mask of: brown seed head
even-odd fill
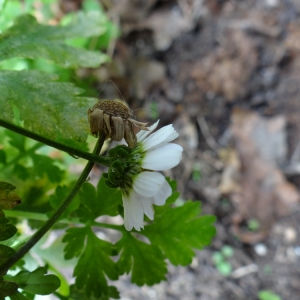
[[[143,130],[149,130],[146,123],[139,122],[131,118],[132,116],[129,108],[122,102],[118,100],[101,100],[93,106],[93,108],[88,110],[88,117],[90,125],[90,131],[94,136],[99,137],[101,133],[105,133],[106,137],[116,141],[121,141],[123,137],[129,146],[127,147],[133,148],[137,146],[137,138],[133,128],[135,126]]]
[[[131,116],[130,109],[122,102],[118,100],[113,100],[115,101],[109,100],[100,100],[93,106],[92,111],[97,108],[103,111],[104,114],[108,114],[108,115],[116,117],[120,117],[123,119],[129,119]]]

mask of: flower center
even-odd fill
[[[132,188],[134,176],[138,174],[143,171],[141,167],[140,160],[140,156],[134,150],[123,145],[119,145],[109,151],[109,157],[112,162],[108,172],[103,174],[105,181],[106,185],[112,188],[121,188],[123,193],[129,193]]]

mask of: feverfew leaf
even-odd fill
[[[50,196],[50,202],[51,206],[55,209],[60,205],[69,193],[71,189],[66,186],[58,186],[56,189],[55,194]],[[79,201],[78,197],[75,196],[75,197],[70,204],[64,211],[60,218],[61,219],[68,217],[73,211],[77,209],[79,205]]]
[[[18,285],[16,283],[7,281],[0,281],[0,299],[2,299],[7,296],[9,296],[16,292],[18,288]]]
[[[22,153],[26,151],[25,149],[26,137],[9,130],[6,130],[5,133],[8,138],[9,136],[9,144],[17,149],[18,149],[19,152]]]
[[[11,256],[15,254],[15,250],[5,245],[0,244],[0,266],[2,266]]]
[[[154,244],[147,244],[141,241],[135,237],[130,233],[124,232],[122,238],[117,242],[116,247],[120,253],[120,257],[117,264],[120,269],[120,273],[129,273],[132,269],[132,282],[140,286],[144,284],[153,285],[161,281],[166,279],[167,268],[166,266],[165,257],[159,248]]]
[[[0,118],[10,121],[14,120],[12,107],[15,105],[20,110],[20,117],[24,122],[25,127],[42,135],[54,138],[57,134],[62,137],[68,139],[74,139],[80,141],[85,141],[87,136],[88,129],[87,112],[88,108],[98,100],[94,99],[81,97],[76,96],[83,90],[76,88],[72,83],[54,82],[56,76],[35,71],[0,71]]]
[[[13,294],[9,296],[10,300],[32,300],[28,298],[21,293],[17,291],[18,292],[16,292]]]
[[[17,231],[17,229],[14,225],[10,224],[6,224],[10,221],[8,219],[1,217],[0,218],[0,241],[3,241],[8,239],[14,235]]]
[[[87,296],[90,297],[94,295],[95,297],[99,297],[103,295],[108,295],[109,289],[107,281],[106,276],[112,280],[118,280],[118,272],[117,267],[113,260],[109,257],[113,254],[113,245],[110,243],[97,238],[89,227],[85,248],[83,253],[80,257],[77,265],[74,270],[74,274],[73,274],[76,278],[76,286],[79,290],[84,289]]]
[[[108,293],[107,295],[103,295],[99,298],[100,297],[89,296],[89,297],[86,295],[84,290],[81,290],[77,289],[76,285],[71,285],[70,288],[70,295],[71,299],[90,300],[110,300],[111,298],[116,299],[120,299],[120,295],[116,287],[114,286],[108,286]]]
[[[59,288],[60,284],[59,278],[55,275],[51,274],[47,274],[47,269],[41,266],[32,272],[26,270],[20,271],[17,275],[13,276],[6,275],[5,278],[11,280],[17,284],[22,289],[30,293],[42,295],[46,295],[50,294]]]
[[[193,249],[201,249],[205,246],[209,245],[216,232],[215,228],[212,224],[216,221],[214,216],[199,216],[201,211],[200,206],[200,202],[194,202],[188,201],[182,206],[174,208],[169,207],[169,211],[164,211],[164,215],[159,215],[155,217],[153,224],[146,226],[142,234],[149,238],[152,244],[157,245],[163,252],[173,265],[186,265],[191,263],[194,256],[194,252]]]
[[[122,198],[121,191],[117,189],[113,189],[106,186],[103,176],[99,181],[97,186],[97,190],[89,183],[85,183],[81,189],[79,193],[79,197],[82,204],[85,208],[83,218],[87,220],[93,220],[99,216],[104,215],[115,216],[119,214],[118,207],[122,202]]]
[[[98,13],[91,12],[85,15],[79,13],[77,23],[66,26],[53,26],[38,24],[33,16],[29,15],[23,15],[17,18],[14,25],[6,31],[0,37],[0,60],[6,60],[13,57],[23,57],[32,59],[43,58],[51,60],[64,67],[76,67],[80,66],[87,67],[95,67],[109,60],[107,55],[101,53],[72,47],[65,44],[65,40],[77,37],[85,37],[101,35],[106,30]]]
[[[11,183],[4,182],[0,182],[0,210],[7,209],[7,210],[10,209],[14,208],[15,206],[21,203],[20,197],[16,194],[17,193],[12,192],[15,188],[16,187],[10,184]]]
[[[88,233],[89,228],[85,227],[81,227],[83,228],[69,228],[66,232],[66,234],[63,239],[63,242],[67,243],[67,244],[64,249],[65,255],[65,259],[71,259],[71,258],[80,256],[83,250],[85,242],[86,237]]]
[[[2,149],[0,149],[0,163],[5,164],[6,164],[6,158],[7,160],[6,155],[6,154],[4,150]]]
[[[63,177],[64,171],[59,168],[59,167],[55,165],[55,160],[54,160],[47,156],[43,155],[31,154],[31,159],[33,160],[35,173],[37,177],[38,176],[43,177],[44,174],[46,174],[51,182],[59,182],[61,181]]]

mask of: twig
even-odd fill
[[[259,269],[257,265],[255,264],[249,264],[251,265],[244,266],[237,269],[232,272],[231,277],[237,279],[249,274],[253,273],[258,272]]]
[[[197,119],[198,124],[203,135],[207,143],[213,151],[218,151],[220,147],[214,138],[211,134],[209,128],[205,119],[203,116],[199,116]]]

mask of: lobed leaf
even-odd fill
[[[31,297],[30,299],[26,297],[26,296],[21,293],[17,291],[18,292],[16,292],[13,294],[9,296],[10,300],[31,300]]]
[[[46,295],[50,294],[59,288],[60,284],[59,278],[55,275],[51,274],[47,274],[47,269],[43,267],[40,267],[32,272],[26,270],[20,271],[17,275],[13,276],[4,276],[12,280],[23,290],[33,294]]]
[[[0,71],[0,118],[10,121],[14,120],[12,107],[15,106],[20,110],[20,117],[24,122],[25,127],[42,135],[54,138],[58,135],[63,138],[70,139],[74,139],[78,141],[85,141],[87,136],[88,129],[87,110],[97,100],[76,96],[82,91],[70,83],[56,82],[54,80],[57,76],[34,71],[24,71]]]
[[[193,249],[201,249],[205,246],[209,245],[216,232],[215,228],[212,224],[216,221],[214,216],[200,216],[201,211],[199,202],[194,202],[188,201],[182,206],[174,208],[169,207],[168,211],[165,211],[164,215],[158,215],[152,224],[145,227],[143,234],[148,237],[152,244],[157,245],[163,252],[173,265],[186,265],[191,263],[194,256],[194,252]]]
[[[66,234],[63,239],[63,242],[67,243],[67,244],[64,249],[65,255],[65,259],[71,259],[71,258],[80,256],[83,250],[85,242],[86,237],[89,229],[87,227],[83,227],[81,228],[71,228],[67,229]]]
[[[8,239],[15,235],[16,231],[17,233],[17,229],[14,225],[10,224],[6,224],[10,221],[8,219],[1,217],[0,218],[0,241],[3,241]]]
[[[14,249],[9,247],[5,245],[0,244],[0,266],[2,266],[11,256],[15,254],[15,250]]]
[[[75,286],[77,285],[71,285],[70,288],[70,296],[72,299],[89,300],[111,300],[111,298],[116,299],[120,299],[120,295],[116,287],[114,286],[108,286],[108,291],[107,295],[103,295],[99,297],[89,296],[90,297],[86,296],[86,295],[84,290],[80,290]]]
[[[28,147],[28,138],[9,130],[5,130],[6,136],[10,137],[9,138],[9,145],[16,149],[19,153],[19,156],[17,156],[17,160],[13,165],[13,173],[17,174],[18,177],[24,180],[28,179],[30,177],[30,173],[34,173],[34,178],[38,177],[43,178],[46,174],[51,182],[59,182],[63,179],[64,171],[56,165],[56,160],[45,155],[41,155],[36,153],[39,148],[43,147],[43,143],[36,143],[36,141],[32,147]],[[4,145],[7,154],[11,149],[6,145]],[[28,165],[33,165],[29,168]],[[31,162],[28,164],[29,160]]]
[[[34,164],[34,168],[36,176],[43,177],[44,174],[48,176],[49,180],[52,182],[59,182],[61,181],[63,177],[64,171],[57,166],[55,164],[55,160],[51,159],[51,158],[44,155],[33,154],[32,153],[31,158],[32,159]]]
[[[0,37],[0,60],[6,60],[13,57],[23,57],[32,59],[41,58],[45,58],[65,67],[76,67],[80,66],[87,67],[95,67],[109,60],[107,55],[98,52],[86,50],[69,46],[65,43],[65,39],[70,39],[76,37],[83,37],[98,36],[105,32],[105,28],[102,20],[98,13],[91,12],[87,14],[78,14],[77,23],[64,26],[54,26],[44,25],[37,23],[34,17],[30,15],[23,15],[17,18],[13,26],[3,33]]]
[[[102,177],[99,181],[97,186],[97,190],[89,183],[85,183],[79,193],[79,197],[82,204],[85,208],[84,213],[82,216],[84,220],[93,220],[99,216],[104,215],[115,216],[119,214],[118,208],[122,201],[121,191],[117,189],[113,189],[108,187],[105,183],[105,179]]]
[[[7,159],[5,151],[2,149],[0,149],[0,163],[5,164],[6,164],[6,161]]]
[[[165,257],[160,249],[154,244],[147,244],[141,241],[135,237],[130,233],[125,232],[120,240],[117,242],[116,247],[120,253],[120,257],[117,264],[120,269],[120,273],[129,273],[132,269],[132,282],[140,286],[144,284],[153,285],[161,281],[166,279],[167,269],[165,259]]]
[[[17,283],[6,281],[1,280],[3,281],[0,281],[0,298],[2,299],[7,296],[9,296],[13,294],[17,291],[18,287]]]
[[[76,286],[79,290],[84,289],[86,296],[91,297],[94,295],[97,299],[102,296],[108,295],[109,289],[106,277],[106,275],[109,279],[114,280],[118,279],[119,274],[116,265],[110,256],[112,255],[114,249],[112,244],[97,238],[89,227],[86,244],[84,251],[80,257],[73,274],[76,278]]]
[[[21,203],[20,197],[16,194],[17,193],[12,192],[15,188],[16,187],[10,184],[11,183],[4,182],[0,182],[0,210],[5,209],[11,209],[15,207],[17,205]]]
[[[25,147],[26,145],[26,137],[22,135],[21,135],[9,130],[5,130],[5,134],[9,139],[9,144],[13,147],[17,149],[20,153],[22,153],[26,151]]]
[[[55,210],[60,205],[69,193],[71,189],[66,186],[58,186],[56,189],[55,194],[51,195],[49,199],[51,205]],[[60,219],[67,218],[73,211],[77,209],[79,205],[79,201],[78,197],[75,196],[75,197],[70,204],[64,211],[60,218]]]

